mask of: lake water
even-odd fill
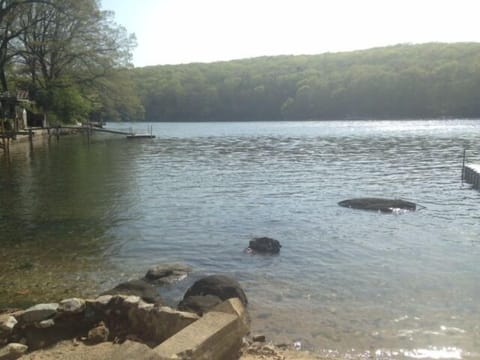
[[[266,334],[274,343],[301,341],[302,347],[330,356],[366,359],[471,359],[480,358],[480,193],[461,183],[462,154],[465,147],[470,162],[480,162],[480,120],[436,121],[270,122],[153,124],[156,139],[136,141],[113,135],[95,135],[89,144],[86,137],[76,136],[16,146],[9,159],[0,154],[0,308],[79,295],[93,295],[122,281],[142,276],[149,266],[160,263],[180,262],[193,266],[193,276],[171,288],[159,289],[167,302],[174,305],[193,281],[207,274],[227,274],[239,280],[249,296],[253,332]],[[425,207],[414,213],[391,215],[348,209],[336,205],[343,199],[370,196],[411,200]],[[279,240],[283,246],[279,256],[253,256],[243,252],[251,238],[265,235]],[[125,129],[131,125],[109,123],[110,127]],[[148,124],[133,124],[135,128],[146,129]]]

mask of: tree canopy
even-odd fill
[[[63,122],[92,118],[114,120],[139,119],[143,118],[143,109],[136,95],[130,73],[125,71],[130,65],[132,50],[136,44],[135,37],[113,21],[113,13],[101,10],[98,0],[0,0],[0,35],[2,35],[0,46],[0,81],[3,91],[28,90],[31,98],[50,114],[50,118]]]
[[[206,64],[198,63],[182,65],[154,66],[134,69],[133,73],[145,112],[147,121],[260,120],[345,119],[385,119],[459,117],[480,117],[480,43],[430,43],[419,45],[401,45],[351,52],[316,55],[264,57]]]

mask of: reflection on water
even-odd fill
[[[459,183],[463,148],[477,149],[480,138],[480,125],[475,121],[438,121],[386,122],[317,122],[154,124],[157,139],[137,142],[98,134],[89,145],[81,136],[13,151],[10,162],[1,157],[0,190],[0,272],[0,303],[4,306],[45,298],[57,299],[66,295],[93,294],[123,280],[141,275],[149,265],[164,262],[186,262],[196,270],[192,277],[175,287],[161,290],[173,305],[196,278],[211,273],[227,273],[241,280],[250,298],[254,332],[263,332],[276,343],[299,340],[303,347],[327,354],[365,358],[463,359],[479,357],[480,319],[478,258],[480,253],[479,193]],[[416,213],[386,215],[337,207],[339,200],[364,196],[401,198],[419,203],[426,208]],[[280,240],[283,246],[279,257],[252,256],[242,252],[252,236],[269,236]],[[480,156],[471,150],[469,160],[480,161]]]

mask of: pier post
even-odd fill
[[[7,133],[6,132],[5,123],[5,119],[1,119],[0,122],[1,122],[2,140],[2,147],[4,151],[4,152],[8,157],[9,153],[9,138]]]
[[[33,143],[33,132],[31,128],[29,128],[28,131],[28,135],[30,144],[32,145]]]
[[[479,189],[480,187],[480,165],[473,164],[469,164],[465,166],[464,171],[464,178],[465,182],[471,184],[473,189]]]
[[[87,133],[87,141],[89,145],[90,143],[91,127],[91,126],[90,122],[89,124],[88,122],[86,131]]]

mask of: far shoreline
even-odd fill
[[[148,120],[126,122],[118,121],[107,121],[106,123],[122,124],[149,123],[149,124],[164,123],[172,124],[177,123],[242,123],[265,122],[271,123],[276,122],[342,122],[385,122],[389,121],[396,122],[429,121],[480,121],[480,117],[476,118],[449,117],[443,118],[410,118],[363,118],[341,119],[303,119],[299,120],[279,119],[264,120],[260,119],[250,120],[246,119],[242,120],[184,120],[166,121],[162,120],[158,121]]]

